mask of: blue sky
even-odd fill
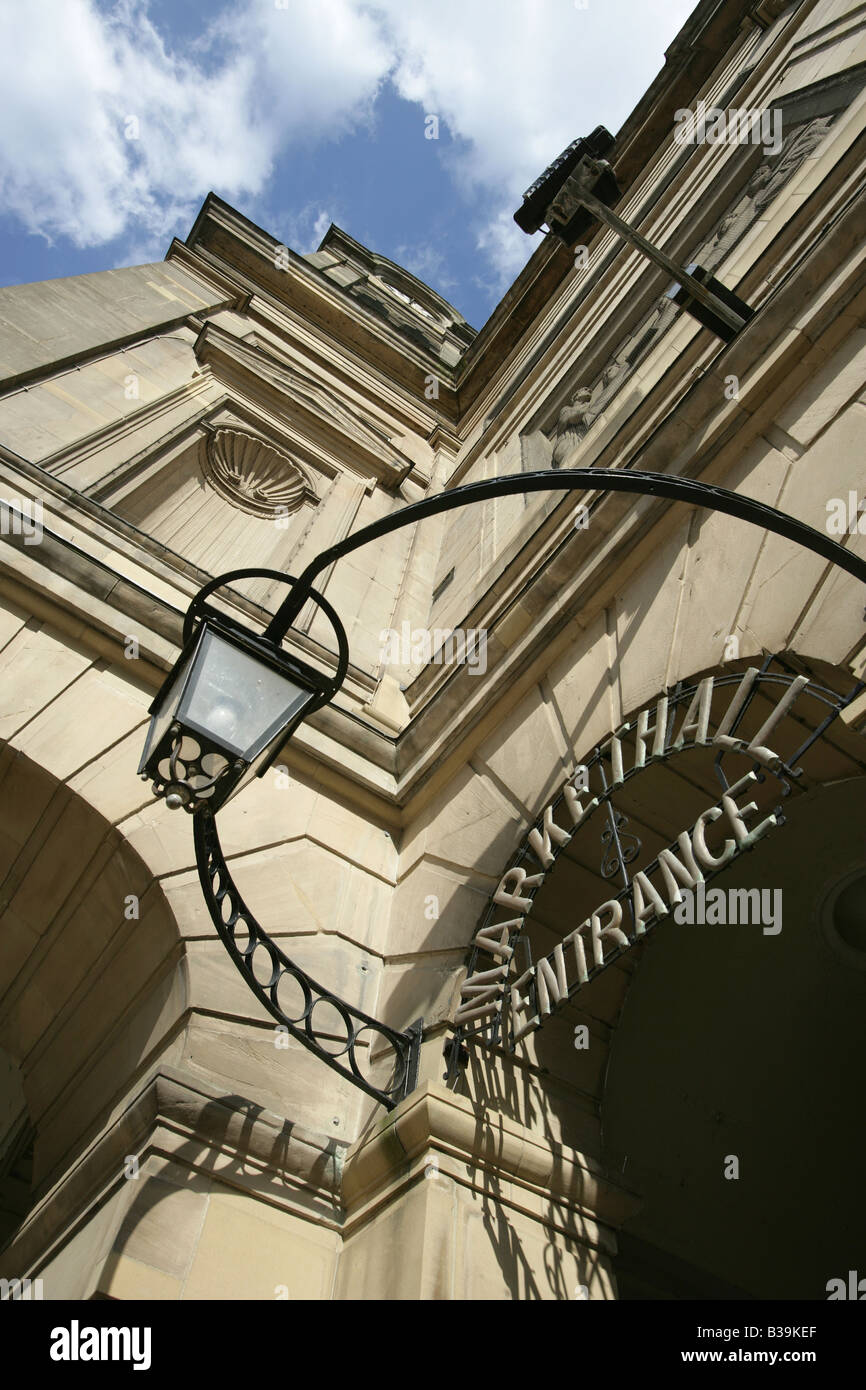
[[[524,188],[570,140],[603,122],[615,133],[663,64],[664,52],[694,6],[691,0],[230,0],[0,0],[0,284],[15,284],[162,259],[173,235],[185,238],[203,198],[212,189],[295,251],[313,250],[331,221],[425,279],[480,328],[534,247],[510,221]],[[424,138],[434,115],[438,120],[438,139]]]

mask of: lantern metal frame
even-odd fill
[[[242,578],[267,577],[292,585],[295,580],[275,570],[245,568],[232,571],[209,582],[194,596],[184,620],[183,649],[149,710],[152,716],[160,714],[164,698],[186,666],[191,677],[199,647],[207,630],[283,677],[293,680],[312,697],[248,759],[220,745],[218,738],[196,722],[175,718],[151,748],[149,733],[138,771],[144,779],[152,779],[155,796],[166,796],[169,805],[192,813],[206,799],[214,813],[253,776],[263,776],[278,754],[280,747],[304,718],[331,701],[343,683],[348,666],[348,640],[341,621],[330,603],[313,589],[308,595],[326,614],[337,637],[338,655],[336,674],[328,675],[282,650],[280,641],[256,634],[229,615],[207,606],[205,600],[217,589]],[[203,766],[205,757],[221,757],[225,765],[212,775]],[[198,750],[192,758],[185,755],[184,744],[194,740]],[[168,777],[158,772],[158,763],[169,762]],[[187,687],[186,681],[178,693],[178,706],[183,701]]]
[[[185,805],[193,817],[196,862],[203,895],[216,931],[246,985],[283,1030],[344,1078],[390,1110],[416,1086],[423,1024],[421,1019],[404,1031],[395,1030],[339,998],[283,953],[247,907],[233,879],[221,847],[215,821],[216,813],[248,777],[264,775],[302,719],[331,701],[342,685],[348,669],[349,653],[346,632],[332,605],[316,590],[307,586],[304,599],[314,601],[329,619],[337,640],[337,666],[330,677],[281,651],[281,639],[257,635],[229,615],[205,603],[215,591],[245,578],[270,578],[293,587],[297,582],[293,577],[272,569],[241,568],[216,577],[196,593],[185,615],[182,652],[150,709],[155,713],[180,670],[193,656],[205,625],[242,646],[243,650],[284,675],[301,675],[318,692],[250,762],[227,759],[227,768],[213,779],[214,795]],[[171,724],[167,732],[174,736],[174,747],[169,755],[172,777],[181,758],[184,738],[215,744],[215,738],[194,725]],[[298,987],[303,1006],[292,1016],[279,997],[285,980]],[[383,1085],[375,1085],[371,1073],[374,1068],[389,1074]],[[155,763],[167,733],[150,752],[148,763]],[[391,1063],[374,1054],[375,1049],[391,1053]],[[333,1011],[330,1021],[319,1021],[329,1007]],[[365,1053],[370,1063],[366,1074],[361,1065]]]

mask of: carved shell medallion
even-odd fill
[[[306,497],[314,497],[314,492],[305,474],[288,456],[264,440],[232,429],[221,428],[208,438],[204,461],[204,474],[213,487],[235,505],[252,514],[268,518],[288,515],[298,509]]]

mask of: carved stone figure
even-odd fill
[[[734,204],[724,216],[710,238],[694,251],[690,257],[712,271],[722,261],[752,223],[761,216],[803,161],[824,138],[835,118],[831,115],[815,119],[796,129],[786,137],[781,153],[761,163]]]
[[[595,416],[589,407],[593,392],[585,387],[580,387],[574,393],[570,402],[560,410],[556,427],[556,439],[552,460],[552,468],[557,469],[564,466],[567,458],[585,436]]]
[[[694,261],[713,273],[749,228],[762,214],[806,158],[821,143],[836,118],[835,114],[813,119],[789,131],[780,152],[773,157],[764,159],[735,198],[710,235],[681,258],[684,264]],[[665,294],[658,298],[637,326],[631,329],[618,345],[604,369],[590,386],[581,386],[559,413],[553,437],[552,468],[560,469],[588,431],[592,423],[617,395],[637,366],[664,334],[681,311]]]

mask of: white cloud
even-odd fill
[[[437,0],[436,4],[417,4],[399,0],[375,0],[398,59],[393,81],[402,95],[443,118],[454,133],[470,143],[458,156],[459,172],[467,181],[501,187],[511,197],[519,195],[536,174],[577,135],[603,122],[615,132],[662,64],[664,48],[694,6],[694,0],[592,0],[584,10],[567,0]]]
[[[591,0],[581,9],[571,0],[439,0],[434,4],[407,4],[405,0],[376,0],[398,58],[393,80],[401,95],[437,115],[460,142],[450,161],[459,184],[487,206],[476,227],[476,244],[489,263],[496,289],[501,292],[513,279],[536,244],[515,228],[510,218],[524,190],[572,139],[604,123],[614,134],[663,63],[663,51],[692,10],[695,0]]]
[[[543,238],[542,232],[530,237],[521,231],[513,221],[513,198],[506,208],[500,208],[498,212],[480,224],[476,233],[476,245],[483,263],[489,270],[488,276],[479,277],[478,282],[488,293],[497,294],[513,282],[535,248]]]
[[[316,203],[310,203],[299,211],[292,210],[275,217],[272,224],[268,224],[268,230],[286,246],[301,255],[306,255],[317,250],[330,225],[334,222],[340,223],[340,216]]]
[[[79,246],[97,245],[132,229],[141,244],[164,239],[185,213],[188,219],[208,190],[216,185],[230,197],[262,193],[279,150],[290,143],[332,137],[366,119],[391,59],[374,22],[360,13],[353,0],[295,0],[286,11],[257,3],[229,11],[212,23],[207,38],[180,55],[169,50],[148,17],[146,0],[125,0],[106,16],[89,0],[29,0],[26,7],[4,0],[0,4],[0,88],[3,92],[4,135],[0,156],[0,198],[6,211],[17,216],[27,229],[53,239],[63,235]]]
[[[456,287],[456,281],[448,274],[445,256],[440,249],[428,242],[423,242],[410,245],[397,246],[393,259],[400,265],[424,282],[437,290],[443,297],[447,297]]]
[[[203,38],[174,47],[150,22],[147,0],[120,0],[108,13],[91,0],[0,0],[0,88],[3,92],[4,130],[0,152],[0,200],[29,231],[91,247],[124,235],[151,257],[163,255],[168,236],[187,227],[209,187],[239,201],[267,197],[275,159],[291,146],[309,146],[370,124],[377,92],[389,76],[400,95],[439,117],[455,140],[440,147],[458,187],[474,205],[472,231],[497,292],[507,286],[533,248],[509,220],[523,189],[570,140],[601,122],[615,130],[661,65],[663,50],[692,8],[692,0],[589,0],[585,10],[568,0],[338,0],[239,1],[213,14]],[[331,210],[303,206],[285,219],[286,229],[311,249]],[[138,139],[128,139],[129,117],[136,117]]]

